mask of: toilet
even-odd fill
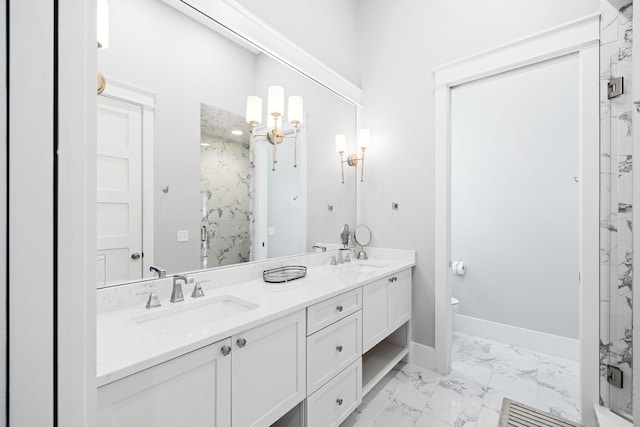
[[[457,298],[453,297],[451,297],[451,305],[452,321],[452,325],[454,325],[454,322],[459,309],[459,301]]]

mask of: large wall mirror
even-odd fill
[[[283,62],[236,38],[224,36],[201,16],[197,19],[160,0],[110,0],[110,39],[108,48],[98,50],[98,69],[106,77],[107,87],[98,98],[97,216],[98,222],[97,287],[102,287],[154,277],[148,268],[154,264],[171,274],[309,252],[315,242],[337,242],[342,224],[356,225],[356,171],[352,168],[345,169],[345,184],[341,180],[340,165],[334,142],[335,134],[345,134],[355,147],[356,106]],[[286,138],[278,147],[276,168],[272,171],[272,146],[260,135],[251,146],[249,125],[245,121],[247,96],[259,95],[264,103],[262,124],[266,124],[267,89],[272,85],[283,86],[286,95],[298,95],[304,99],[304,117],[298,131],[295,168],[293,138]],[[287,136],[293,131],[285,124],[282,129]],[[265,128],[258,127],[256,134],[265,134]]]

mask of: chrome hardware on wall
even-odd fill
[[[242,338],[238,338],[240,339],[237,339],[236,343],[239,348],[241,348],[245,347],[247,342],[246,339]]]
[[[622,95],[624,92],[624,81],[623,77],[619,77],[615,78],[611,77],[607,85],[607,89],[608,99],[612,99]]]
[[[342,312],[343,311],[343,307],[342,305],[338,305],[336,308],[336,309],[338,312]]]
[[[343,348],[343,346],[342,345],[338,345],[336,348],[336,349],[338,352],[342,352]]]
[[[338,398],[336,401],[336,402],[340,407],[343,403],[343,399],[342,398]]]
[[[225,356],[229,355],[231,351],[231,347],[229,346],[223,346],[221,349],[221,353]]]

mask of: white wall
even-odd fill
[[[315,1],[281,0],[266,2],[262,0],[239,0],[238,2],[273,28],[315,57],[353,83],[358,85],[360,81],[359,69],[357,60],[358,0],[329,0]]]
[[[98,51],[98,68],[107,79],[111,78],[146,89],[156,94],[154,149],[155,258],[153,262],[170,272],[194,270],[199,268],[200,254],[200,170],[199,166],[201,129],[200,103],[208,104],[244,116],[246,97],[254,92],[255,72],[255,55],[158,0],[110,0],[110,47]],[[190,241],[177,243],[176,234],[177,230],[188,230]],[[169,185],[169,192],[165,194],[160,189]]]
[[[460,300],[459,314],[568,338],[578,338],[578,270],[578,184],[575,179],[578,175],[578,61],[576,55],[567,57],[453,88],[451,94],[452,197],[451,202],[451,259],[463,259],[467,268],[465,275],[452,275],[452,294]]]
[[[515,2],[507,0],[493,0],[481,2],[466,0],[458,2],[407,0],[396,2],[369,0],[359,3],[359,35],[361,82],[364,110],[363,125],[372,129],[372,147],[367,153],[367,177],[362,187],[363,221],[372,228],[373,245],[417,250],[417,262],[413,283],[413,340],[419,343],[434,347],[434,138],[433,132],[434,108],[432,73],[433,67],[546,29],[598,11],[598,0],[566,0],[561,3],[551,0],[530,0]],[[391,201],[399,202],[399,210],[391,211]]]

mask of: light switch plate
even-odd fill
[[[267,232],[269,236],[274,236],[276,234],[275,231],[275,227],[272,226],[268,227],[268,228]]]
[[[187,242],[189,239],[189,235],[188,230],[178,230],[177,233],[177,241],[180,242]]]

